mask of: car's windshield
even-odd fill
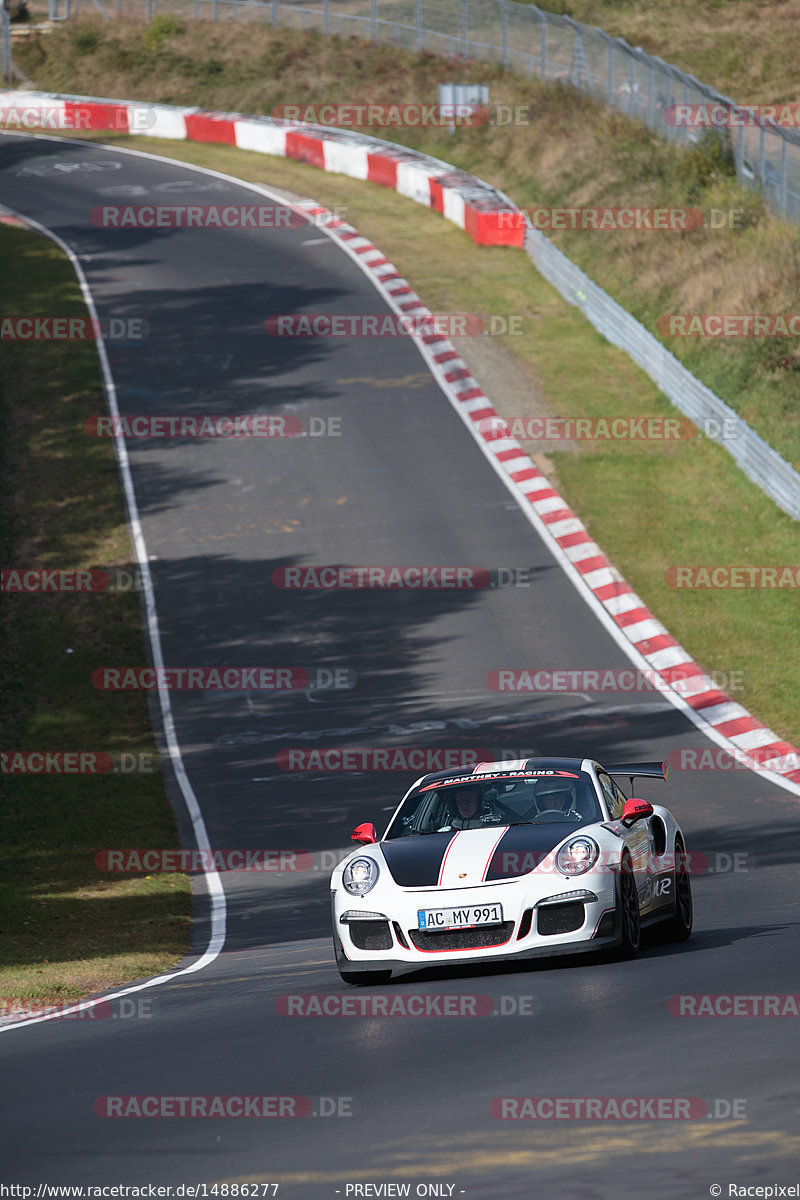
[[[602,820],[603,816],[590,776],[582,771],[541,771],[499,771],[492,775],[474,776],[462,775],[422,784],[409,795],[392,820],[385,835],[386,839],[454,830],[532,823],[539,824],[562,822],[578,826]]]

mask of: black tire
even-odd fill
[[[676,841],[675,854],[674,888],[676,903],[676,909],[673,916],[660,925],[660,934],[665,942],[680,942],[688,940],[692,933],[693,919],[693,908],[689,870],[685,848],[680,841]]]
[[[389,982],[392,973],[391,970],[382,971],[354,972],[340,970],[340,976],[345,983],[357,986],[361,986],[380,985]]]
[[[638,897],[635,878],[630,857],[626,854],[623,858],[619,878],[619,885],[617,907],[617,916],[618,926],[621,932],[621,940],[615,957],[620,960],[630,960],[637,955],[641,942],[641,926]]]

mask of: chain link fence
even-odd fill
[[[739,182],[761,191],[770,210],[800,224],[800,130],[778,124],[754,109],[742,106],[675,67],[593,27],[511,0],[314,0],[130,0],[49,0],[50,19],[62,20],[82,9],[151,20],[161,12],[214,20],[261,21],[280,26],[351,36],[452,58],[500,62],[517,72],[552,81],[560,80],[645,123],[659,135],[687,146],[697,141],[703,128],[713,128],[732,154]]]

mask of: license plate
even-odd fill
[[[502,907],[499,903],[489,905],[423,910],[418,910],[418,928],[431,932],[456,928],[471,928],[479,926],[503,923]]]

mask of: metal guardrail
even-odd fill
[[[681,103],[717,102],[737,111],[745,111],[695,79],[601,31],[511,0],[381,0],[380,9],[393,17],[379,16],[379,0],[320,0],[314,5],[276,0],[145,0],[148,20],[161,11],[193,10],[195,17],[208,5],[215,21],[222,12],[334,34],[338,32],[453,56],[495,59],[546,79],[562,79],[633,116],[639,117],[663,135],[690,141],[691,129],[667,126],[660,115],[678,97]],[[569,302],[576,305],[603,336],[630,355],[675,406],[729,452],[747,476],[793,518],[800,521],[800,475],[716,395],[692,375],[668,349],[565,256],[539,231],[529,226],[524,247],[538,269]],[[739,127],[735,141],[737,175],[750,186],[762,181],[768,204],[800,224],[800,134],[762,122],[758,127]],[[142,0],[116,0],[117,13],[136,8]],[[712,421],[724,432],[714,434]],[[436,20],[439,30],[425,23]]]
[[[526,233],[525,250],[539,271],[568,302],[579,307],[588,320],[607,340],[627,353],[646,373],[674,405],[687,416],[710,438],[725,448],[748,477],[794,519],[800,520],[800,475],[726,404],[701,382],[656,338],[573,263],[540,232],[530,227]]]

